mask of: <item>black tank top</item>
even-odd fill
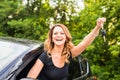
[[[44,65],[44,66],[40,73],[38,77],[39,80],[67,80],[68,72],[68,70],[69,64],[65,63],[63,67],[61,68],[56,67],[53,63],[51,58],[47,55],[47,52],[42,53],[39,57],[39,58],[42,62]]]

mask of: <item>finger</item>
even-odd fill
[[[104,23],[106,20],[106,18],[98,18],[97,21],[97,26],[101,27],[102,29],[104,24]]]
[[[99,17],[97,21],[99,24],[101,21],[101,19]]]
[[[106,18],[101,18],[102,22],[106,22]]]

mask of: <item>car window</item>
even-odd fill
[[[11,42],[1,41],[0,42],[0,71],[7,65],[12,61],[26,50],[30,47],[20,44]]]

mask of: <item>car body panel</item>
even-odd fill
[[[32,41],[25,39],[12,38],[8,37],[10,38],[6,37],[8,38],[2,37],[0,37],[0,46],[1,44],[0,49],[0,55],[1,53],[0,60],[0,64],[1,62],[0,69],[0,80],[9,80],[7,79],[14,80],[16,79],[10,79],[10,77],[15,73],[24,62],[26,62],[27,59],[26,58],[23,62],[23,59],[26,55],[27,54],[35,49],[36,49],[42,45],[42,42]]]

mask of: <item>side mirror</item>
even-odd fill
[[[78,59],[80,71],[80,77],[78,77],[72,80],[85,80],[91,76],[91,72],[89,64],[87,58],[84,58],[81,54],[79,57],[78,55]]]

